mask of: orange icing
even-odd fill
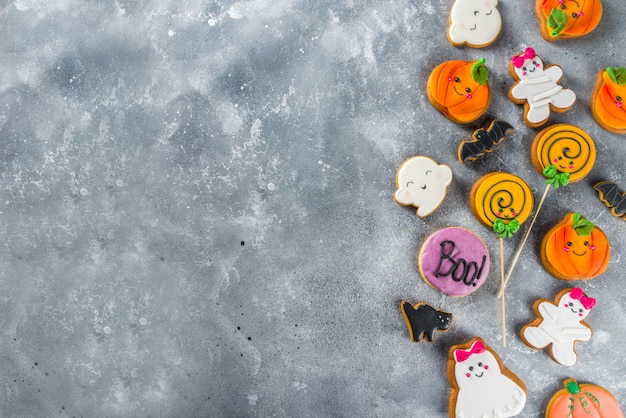
[[[545,418],[624,418],[624,415],[615,397],[606,389],[596,385],[583,383],[578,385],[578,389],[574,384],[574,391],[579,391],[574,396],[569,392],[567,384],[571,385],[574,379],[568,379],[564,381],[564,389],[562,389],[555,394],[550,401],[546,413]]]
[[[591,107],[593,116],[599,124],[608,130],[620,133],[626,133],[626,84],[619,85],[610,78],[606,70],[602,70],[597,79],[596,85],[592,94]],[[622,99],[621,103],[625,103],[620,107],[618,104],[618,97]]]
[[[558,124],[546,128],[538,133],[533,142],[531,152],[532,159],[538,171],[542,173],[545,168],[550,165],[554,165],[560,173],[569,173],[570,177],[570,182],[575,182],[582,179],[590,172],[594,165],[596,157],[596,151],[595,144],[591,137],[583,130],[575,126],[567,124]]]
[[[610,248],[607,236],[600,228],[594,226],[589,236],[580,236],[572,226],[574,214],[570,213],[558,224],[545,235],[541,245],[544,265],[551,274],[560,279],[567,280],[586,280],[596,277],[605,271],[608,265],[610,257]]]
[[[481,85],[472,78],[471,71],[474,61],[451,60],[443,63],[436,67],[428,78],[428,85],[429,97],[435,107],[452,120],[459,123],[468,123],[474,121],[486,111],[489,105],[491,96],[489,84]]]
[[[506,224],[515,219],[521,224],[528,218],[532,211],[534,201],[532,193],[528,185],[520,178],[512,174],[501,172],[486,174],[474,184],[470,194],[470,204],[476,216],[481,222],[489,227],[493,227],[493,224],[496,219],[500,219]]]
[[[554,8],[561,10],[565,12],[566,20],[564,28],[556,38],[580,37],[589,33],[600,23],[602,15],[602,7],[601,0],[564,0],[563,5],[557,0],[537,0],[537,7],[541,10],[548,34],[553,30],[547,23],[548,17]]]

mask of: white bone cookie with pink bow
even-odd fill
[[[530,348],[541,349],[550,346],[550,356],[555,362],[567,366],[571,366],[575,364],[578,358],[575,348],[576,341],[589,341],[592,336],[592,328],[584,321],[596,303],[596,299],[588,297],[580,288],[569,288],[560,292],[553,301],[542,299],[537,300],[533,306],[537,317],[533,322],[523,327],[521,331],[521,338]]]
[[[576,98],[575,92],[560,85],[560,81],[563,76],[563,69],[557,65],[550,65],[544,66],[543,62],[536,54],[533,48],[527,48],[523,53],[513,56],[509,67],[511,75],[517,82],[509,89],[508,97],[511,101],[518,104],[524,104],[524,122],[531,127],[540,127],[548,121],[551,111],[558,112],[564,112],[574,105]]]
[[[451,387],[451,392],[449,406],[449,417],[454,418],[501,418],[512,417],[520,414],[525,405],[527,398],[527,389],[519,377],[505,367],[500,358],[481,338],[476,337],[464,344],[455,345],[449,350],[448,367],[448,377]]]

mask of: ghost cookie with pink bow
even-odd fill
[[[466,343],[452,346],[449,352],[448,361],[448,377],[451,388],[449,407],[449,417],[454,418],[499,418],[512,417],[520,414],[525,405],[527,398],[527,390],[521,379],[510,370],[505,367],[497,353],[492,349],[478,336]]]
[[[596,303],[595,299],[587,296],[580,288],[568,288],[560,292],[553,301],[546,299],[540,299],[535,302],[533,308],[537,317],[534,321],[522,328],[521,333],[522,340],[531,348],[542,349],[549,346],[550,357],[556,362],[566,366],[571,366],[575,364],[578,358],[575,348],[575,343],[579,341],[589,341],[592,336],[592,328],[584,321]]]
[[[517,104],[524,104],[524,122],[531,127],[538,127],[543,125],[548,121],[551,111],[558,112],[565,112],[575,104],[576,96],[574,92],[560,85],[560,81],[563,76],[563,71],[559,65],[544,65],[542,60],[537,56],[533,48],[526,48],[524,52],[512,57],[509,68],[511,75],[517,82],[509,89],[508,96],[511,101]]]

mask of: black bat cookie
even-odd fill
[[[475,131],[472,135],[473,139],[469,141],[463,141],[460,145],[458,151],[458,157],[461,163],[464,163],[468,160],[476,160],[486,152],[491,152],[496,145],[505,139],[506,134],[515,129],[510,124],[504,121],[495,119],[486,130],[482,128]]]
[[[403,314],[412,340],[418,342],[425,336],[427,341],[432,342],[437,331],[444,331],[448,330],[451,324],[453,317],[452,313],[437,310],[423,302],[413,306],[408,302],[403,300],[400,305]]]
[[[624,220],[626,220],[626,192],[621,193],[618,188],[616,182],[606,181],[602,181],[595,184],[594,189],[598,191],[600,200],[608,207],[611,208],[611,211],[614,216],[620,217]]]

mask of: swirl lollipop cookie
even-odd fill
[[[558,188],[581,180],[589,174],[595,164],[596,156],[596,148],[593,139],[583,130],[575,126],[567,124],[557,124],[543,129],[536,135],[531,148],[531,159],[536,169],[547,178],[546,187],[529,227],[513,259],[500,294],[503,294],[504,288],[510,279],[511,275],[537,217],[551,187]]]
[[[504,238],[510,237],[519,230],[520,226],[531,214],[534,203],[533,195],[528,185],[520,178],[512,174],[501,172],[486,174],[476,182],[470,192],[470,206],[474,214],[480,222],[491,228],[499,235],[500,245],[500,258],[501,284],[504,288]],[[506,315],[504,295],[502,293],[502,321],[503,345],[506,346],[506,338],[505,319]]]
[[[524,104],[524,122],[531,127],[539,127],[546,123],[550,116],[550,111],[563,112],[569,109],[575,104],[576,94],[571,90],[563,88],[559,83],[563,75],[563,70],[558,65],[549,65],[544,67],[542,60],[537,56],[533,48],[527,48],[523,53],[512,57],[510,65],[510,72],[516,82],[510,89],[508,95],[511,101],[518,104]]]

